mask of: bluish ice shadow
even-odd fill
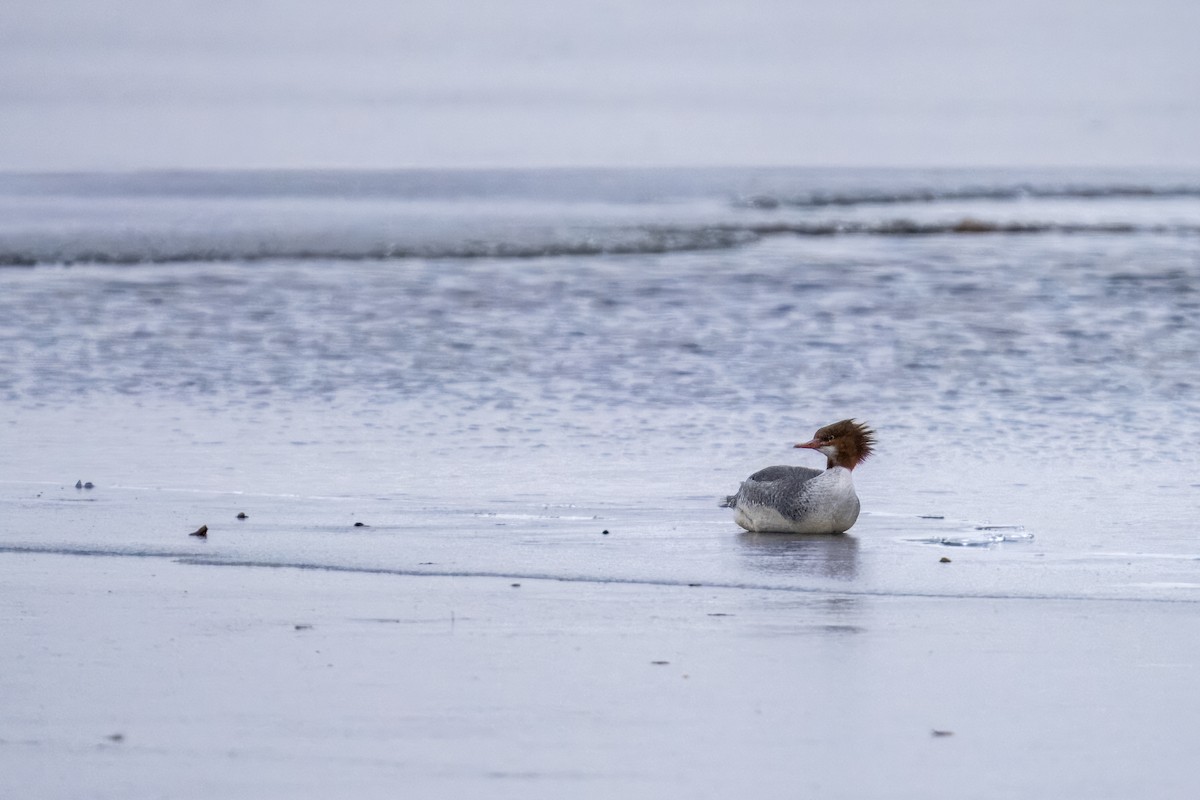
[[[804,575],[841,580],[852,580],[857,576],[859,564],[858,554],[859,542],[855,537],[844,534],[825,535],[745,532],[737,536],[746,563],[752,569],[763,573]]]

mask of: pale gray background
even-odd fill
[[[174,167],[348,167],[620,165],[990,165],[1179,166],[1200,164],[1200,4],[1184,0],[1122,2],[1022,0],[1000,3],[954,0],[907,3],[881,0],[688,2],[522,0],[291,2],[10,0],[0,5],[0,170]]]

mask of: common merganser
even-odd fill
[[[853,526],[859,514],[860,503],[853,486],[852,470],[872,453],[875,443],[874,432],[864,424],[848,419],[820,428],[811,440],[794,446],[819,451],[827,457],[827,468],[823,471],[804,467],[772,466],[756,472],[743,482],[736,494],[729,496],[721,506],[735,509],[735,523],[748,531],[821,534],[841,533]]]

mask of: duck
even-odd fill
[[[721,506],[734,509],[736,525],[751,532],[818,534],[840,534],[850,529],[859,517],[860,502],[853,486],[852,470],[873,453],[876,443],[875,432],[865,424],[851,418],[820,427],[809,441],[794,445],[795,448],[815,450],[827,457],[826,469],[821,470],[798,466],[771,466],[758,471],[742,482],[737,492],[727,497]]]

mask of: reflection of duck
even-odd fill
[[[758,571],[777,574],[784,573],[848,580],[855,578],[858,570],[858,540],[851,536],[832,535],[826,536],[796,537],[769,533],[746,532],[738,537],[747,561],[752,568]]]
[[[819,429],[812,440],[794,447],[818,450],[828,458],[825,471],[793,466],[772,466],[756,472],[743,482],[736,494],[728,497],[723,505],[735,510],[735,522],[747,531],[815,534],[844,532],[854,525],[861,505],[854,489],[851,471],[872,453],[874,434],[867,426],[849,419]]]

